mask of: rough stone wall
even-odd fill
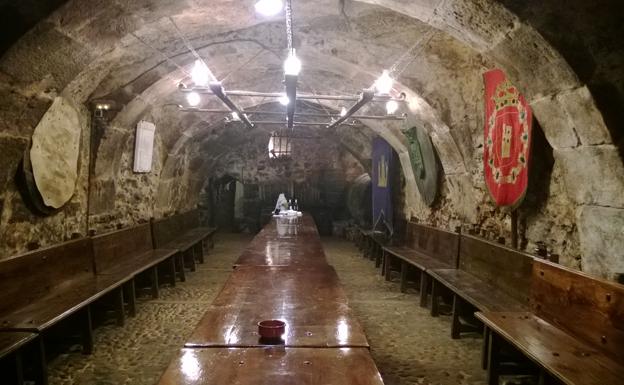
[[[48,78],[36,83],[25,83],[17,81],[7,75],[0,75],[0,130],[0,259],[31,249],[68,240],[74,237],[87,235],[86,217],[89,146],[89,130],[82,130],[80,141],[80,151],[78,159],[78,176],[75,192],[69,202],[53,215],[46,217],[40,217],[32,213],[25,204],[15,182],[15,176],[25,151],[29,148],[30,140],[33,130],[50,105],[57,93],[52,81]],[[89,125],[90,113],[83,107],[79,112],[82,121]]]

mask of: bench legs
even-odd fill
[[[455,294],[453,295],[452,313],[451,337],[451,339],[460,339],[461,327],[460,316],[462,312],[463,302],[459,296]]]
[[[389,254],[387,254],[384,263],[385,264],[384,271],[384,277],[386,281],[390,281],[391,279],[392,270],[391,269],[391,265],[393,257]]]
[[[170,285],[175,288],[176,284],[177,273],[176,264],[176,256],[174,255],[167,260],[168,265],[169,264],[170,281]]]
[[[186,280],[185,269],[184,256],[182,252],[176,254],[174,258],[175,258],[177,266],[177,272],[179,273],[181,282],[185,282]]]
[[[124,286],[124,298],[128,304],[128,312],[131,317],[136,317],[136,292],[135,283],[134,279],[129,280]]]
[[[487,374],[487,385],[499,385],[499,378],[500,374],[498,370],[499,369],[500,359],[499,353],[500,347],[500,337],[493,333],[489,332],[489,336],[487,350],[488,351],[487,356],[488,367]]]
[[[204,241],[202,240],[196,245],[195,250],[197,257],[197,261],[201,264],[205,263],[204,258]]]
[[[406,291],[407,285],[407,278],[409,267],[409,266],[405,261],[401,261],[401,265],[400,284],[400,292],[404,293]]]
[[[123,285],[115,290],[115,308],[117,315],[117,326],[124,326],[125,322],[125,307],[124,294]]]
[[[436,318],[439,314],[439,294],[440,284],[434,279],[432,280],[431,289],[431,316]]]
[[[81,320],[81,330],[83,345],[83,354],[92,354],[94,345],[92,323],[92,319],[91,315],[90,306],[86,306],[82,311]]]
[[[38,363],[37,371],[35,381],[36,384],[48,385],[48,374],[46,357],[45,350],[44,340],[42,335],[40,335],[37,342],[38,346],[36,359]]]
[[[489,341],[491,333],[490,329],[486,326],[484,324],[483,336],[482,357],[482,369],[487,371],[488,367],[488,363]]]
[[[158,275],[158,271],[157,266],[153,266],[155,267],[150,268],[151,289],[153,299],[154,298],[159,298],[159,288]]]
[[[428,274],[423,270],[421,270],[420,283],[420,306],[423,307],[427,307],[427,302],[428,294],[430,283],[430,278]]]

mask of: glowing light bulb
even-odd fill
[[[391,115],[395,113],[398,109],[398,107],[399,107],[397,102],[393,100],[391,100],[386,103],[386,111],[388,115]]]
[[[278,100],[281,105],[287,106],[290,102],[289,98],[285,95],[281,95]]]
[[[284,65],[285,74],[287,75],[291,75],[296,76],[298,75],[301,69],[302,65],[301,61],[298,59],[294,51],[289,54],[289,55],[287,59],[285,60]]]
[[[195,92],[191,92],[186,95],[186,97],[187,101],[189,105],[189,106],[194,107],[198,106],[200,104],[201,100],[201,98],[199,94]]]
[[[240,118],[237,112],[235,112],[235,111],[231,113],[232,120],[235,121],[239,121],[240,119]]]
[[[388,70],[383,70],[382,75],[377,79],[375,83],[375,87],[378,93],[383,94],[389,94],[392,89],[393,84],[394,80],[390,77],[389,72]]]
[[[343,106],[340,112],[340,116],[343,117],[347,114],[347,109]]]
[[[283,4],[282,0],[260,0],[255,3],[255,10],[259,13],[264,16],[273,16],[279,13],[283,8]]]
[[[210,78],[209,74],[209,70],[205,63],[199,59],[195,61],[195,62],[193,67],[191,71],[191,77],[195,85],[200,86],[206,86],[209,82]]]

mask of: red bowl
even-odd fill
[[[275,339],[279,338],[284,334],[285,330],[285,322],[278,320],[266,320],[258,322],[258,331],[261,337],[267,339]]]

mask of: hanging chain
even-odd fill
[[[285,9],[286,17],[286,25],[287,43],[289,55],[293,53],[293,43],[292,20],[292,7],[291,0],[287,0],[286,3]]]

